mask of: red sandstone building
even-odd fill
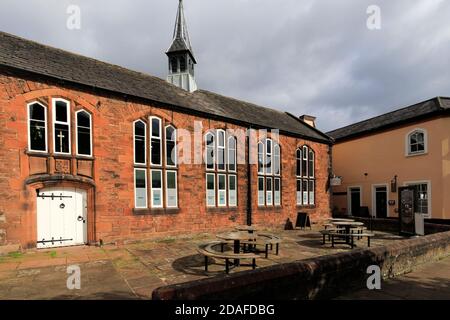
[[[197,89],[194,75],[195,59],[189,40],[180,1],[173,42],[167,53],[169,60],[168,81],[53,48],[0,32],[0,244],[19,243],[24,247],[47,247],[116,242],[227,228],[236,224],[253,223],[281,227],[288,218],[294,222],[298,211],[307,211],[315,221],[330,216],[330,195],[328,191],[331,139],[315,128],[308,117],[301,119],[293,115]],[[189,148],[179,146],[182,138],[198,142]],[[233,132],[254,133],[249,136],[234,136]]]

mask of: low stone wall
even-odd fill
[[[388,218],[384,219],[376,218],[372,219],[368,218],[356,217],[351,218],[362,222],[369,228],[371,224],[372,230],[377,230],[386,232],[399,233],[399,223],[398,218]],[[432,234],[442,232],[450,231],[450,225],[440,224],[425,222],[424,225],[425,234]]]
[[[395,242],[390,245],[364,249],[357,249],[347,252],[261,268],[254,270],[219,276],[186,283],[161,287],[153,291],[153,299],[160,300],[236,299],[262,299],[279,300],[302,299],[329,299],[366,286],[367,276],[367,267],[375,264],[380,266],[383,278],[387,278],[410,271],[417,265],[450,255],[450,232],[444,232]]]

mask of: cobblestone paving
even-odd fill
[[[224,266],[222,260],[210,265],[208,273],[204,271],[204,258],[197,253],[197,245],[217,239],[214,234],[204,233],[117,246],[109,245],[101,247],[88,246],[80,247],[70,247],[47,250],[30,250],[23,253],[15,253],[0,257],[0,299],[149,299],[154,289],[160,286],[215,276],[224,272]],[[307,231],[295,230],[291,231],[277,230],[266,230],[283,237],[279,255],[270,254],[268,259],[258,259],[258,267],[266,266],[351,250],[347,245],[341,245],[331,248],[329,244],[322,245],[322,238],[317,230]],[[79,265],[81,270],[81,289],[69,290],[66,284],[68,276],[67,269],[68,265]],[[377,246],[394,241],[402,241],[400,237],[390,234],[378,232],[370,245]],[[237,272],[249,269],[243,265],[230,271]],[[358,247],[366,247],[366,241],[357,241]]]

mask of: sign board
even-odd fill
[[[399,229],[400,235],[415,235],[415,223],[416,199],[416,187],[412,186],[399,188]]]
[[[342,184],[342,180],[341,177],[333,177],[335,178],[330,178],[330,185],[333,186],[340,186]]]
[[[298,212],[295,226],[303,229],[307,227],[309,227],[311,230],[311,223],[310,218],[308,213],[304,212]]]

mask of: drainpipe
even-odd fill
[[[248,150],[247,155],[247,225],[252,225],[252,196],[251,177],[251,166],[250,161],[251,157],[250,154],[251,150],[250,143],[250,136],[252,128],[250,126],[248,129],[248,133],[246,138],[247,150]]]

